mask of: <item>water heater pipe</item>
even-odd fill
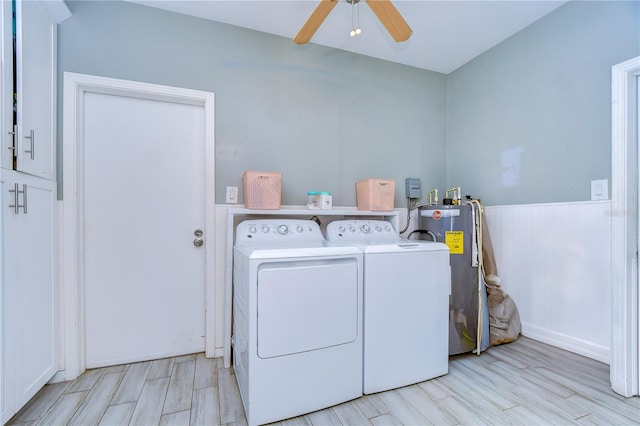
[[[461,199],[462,201],[461,194],[461,187],[458,187],[460,186],[449,189],[448,188],[445,192],[445,198],[448,198],[449,193],[453,193],[453,195],[452,199],[455,200],[454,204],[459,205],[461,204]]]
[[[484,271],[483,270],[482,245],[482,207],[478,200],[468,200],[473,210],[477,210],[476,216],[477,220],[473,225],[477,227],[476,229],[478,252],[478,315],[476,345],[476,354],[480,355],[482,339],[482,330],[483,326],[482,322],[483,314],[482,291]]]

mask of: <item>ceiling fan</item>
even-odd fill
[[[390,0],[345,0],[353,5],[361,1],[365,1],[395,41],[400,42],[407,40],[412,35],[412,30],[395,7]],[[294,43],[301,44],[309,42],[315,33],[338,2],[338,0],[322,0],[318,5],[294,39]]]

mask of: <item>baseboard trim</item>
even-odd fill
[[[522,323],[522,335],[541,342],[608,364],[610,364],[611,352],[609,348],[602,346],[554,331],[531,325],[532,324]]]
[[[46,383],[49,384],[63,382],[71,379],[66,377],[66,371],[64,370],[60,370]]]

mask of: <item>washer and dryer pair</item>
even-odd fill
[[[334,221],[327,226],[327,241],[316,222],[291,219],[264,219],[241,222],[237,227],[234,254],[233,305],[233,365],[249,425],[268,423],[325,408],[360,396],[415,383],[448,373],[448,301],[450,290],[449,250],[441,243],[403,241],[387,221]]]

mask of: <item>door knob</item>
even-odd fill
[[[203,239],[201,238],[203,235],[203,230],[199,229],[195,229],[194,232],[194,236],[196,237],[193,241],[194,246],[199,247],[201,247],[204,243]]]

